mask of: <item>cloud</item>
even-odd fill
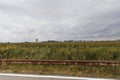
[[[34,41],[35,37],[42,41],[45,40],[67,40],[71,39],[76,40],[92,40],[119,39],[120,37],[118,34],[120,33],[119,22],[119,17],[120,9],[119,0],[1,0],[0,3],[0,30],[1,32],[0,37],[0,41],[3,42],[13,42],[30,41]]]

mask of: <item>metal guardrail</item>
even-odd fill
[[[91,66],[98,66],[96,65],[103,66],[120,66],[120,61],[105,61],[91,60],[19,60],[5,59],[1,59],[0,62],[2,64],[34,64],[49,65],[76,65]]]

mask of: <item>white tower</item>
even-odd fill
[[[36,41],[37,44],[38,41],[37,37],[35,41]]]

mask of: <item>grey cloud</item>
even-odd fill
[[[35,37],[41,40],[50,40],[48,39],[55,40],[67,40],[71,39],[76,40],[90,40],[112,39],[116,39],[120,38],[119,34],[120,32],[119,23],[120,17],[119,12],[120,14],[120,9],[119,0],[1,0],[0,3],[0,30],[3,34],[0,34],[1,42],[12,41],[12,42],[27,41],[34,41]]]
[[[100,40],[104,39],[102,40],[107,39],[105,40],[112,39],[119,39],[120,35],[119,37],[120,30],[120,26],[119,28],[120,24],[119,25],[120,18],[120,14],[119,16],[120,10],[118,10],[120,9],[116,10],[103,14],[102,14],[98,16],[92,17],[88,19],[90,21],[86,21],[86,23],[84,26],[83,24],[81,28],[80,26],[82,25],[78,24],[74,27],[73,28],[71,31],[71,35],[75,36],[71,39],[79,39],[77,40],[81,39],[85,39],[89,40],[90,38],[90,40],[99,39],[97,40],[102,39]]]

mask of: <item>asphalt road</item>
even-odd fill
[[[55,76],[41,75],[33,75],[19,74],[10,74],[0,73],[0,80],[116,80],[114,79],[104,79],[94,78],[90,78],[76,77],[71,77],[59,76]]]

